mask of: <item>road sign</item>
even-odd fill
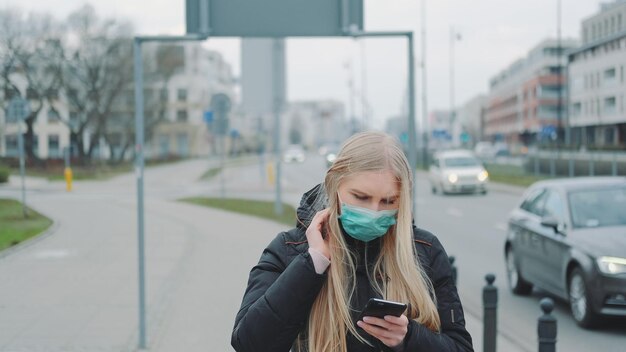
[[[229,129],[229,122],[228,115],[230,111],[231,107],[231,101],[227,94],[219,93],[212,96],[211,101],[211,107],[213,112],[214,118],[213,128],[212,129],[215,134],[223,136],[227,134]]]
[[[363,0],[215,0],[186,0],[186,28],[188,34],[202,34],[211,36],[244,37],[276,37],[299,36],[342,36],[348,34],[350,29],[362,31],[363,27]]]
[[[204,122],[209,125],[213,122],[214,118],[213,115],[213,111],[208,110],[210,111],[205,111],[203,117],[204,118]]]
[[[7,111],[7,121],[14,121],[19,122],[26,118],[30,113],[30,106],[27,100],[18,96],[16,96],[11,99]]]

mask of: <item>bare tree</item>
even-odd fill
[[[38,160],[34,149],[35,143],[35,138],[33,126],[46,102],[50,105],[52,112],[56,112],[55,106],[58,102],[62,78],[63,50],[59,39],[62,32],[61,26],[53,20],[52,16],[32,13],[25,18],[18,10],[0,11],[0,47],[1,79],[5,94],[5,100],[9,100],[15,95],[19,95],[27,99],[30,103],[31,113],[25,118],[26,130],[24,137],[26,155],[33,160]]]
[[[64,86],[71,113],[67,122],[79,156],[90,159],[101,138],[107,140],[108,136],[107,132],[111,123],[116,123],[112,117],[118,100],[123,98],[132,80],[132,27],[129,22],[98,18],[93,7],[86,5],[70,15],[68,19],[68,31],[66,39],[66,63],[64,71]],[[88,145],[84,139],[85,132],[89,132],[91,136]]]

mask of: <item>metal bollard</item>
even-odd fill
[[[483,289],[483,351],[486,352],[496,352],[497,323],[497,312],[498,292],[497,288],[492,284],[495,280],[495,274],[488,274],[484,277],[488,284]]]
[[[556,352],[557,320],[551,313],[553,311],[554,305],[553,300],[549,298],[543,298],[540,302],[540,306],[544,314],[538,318],[538,334],[539,352]]]
[[[449,262],[451,267],[452,275],[452,279],[454,284],[457,285],[457,281],[458,273],[457,268],[454,264],[456,259],[455,256],[449,256]]]

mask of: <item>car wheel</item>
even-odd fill
[[[506,262],[507,278],[511,291],[516,294],[521,295],[529,295],[532,291],[532,284],[526,281],[520,274],[515,260],[515,256],[513,252],[512,248],[508,248],[506,254]]]
[[[569,280],[569,296],[570,308],[573,318],[579,326],[586,328],[590,328],[596,325],[598,320],[598,316],[592,309],[589,295],[584,277],[580,268],[575,268],[570,275]]]

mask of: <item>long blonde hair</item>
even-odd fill
[[[333,164],[327,172],[324,184],[330,214],[337,214],[339,206],[337,192],[343,178],[358,172],[389,170],[396,176],[400,186],[399,209],[396,223],[382,239],[381,250],[375,264],[370,280],[375,290],[387,299],[410,304],[407,316],[433,331],[440,331],[440,321],[436,306],[432,285],[418,261],[414,247],[411,208],[412,173],[407,160],[397,141],[389,135],[379,132],[363,132],[353,136],[346,141]],[[328,270],[328,277],[313,305],[309,318],[306,344],[309,352],[347,352],[346,336],[350,333],[363,342],[367,343],[357,332],[350,314],[350,300],[356,285],[356,267],[347,244],[341,233],[337,216],[330,216],[328,222],[329,242],[332,262]],[[380,283],[371,277],[388,278]]]

